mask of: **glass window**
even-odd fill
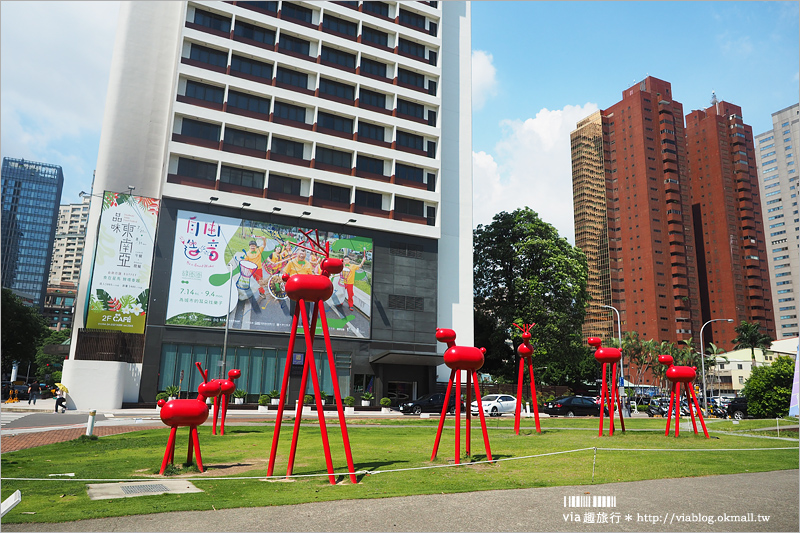
[[[423,150],[423,137],[421,136],[405,132],[401,130],[397,130],[397,143],[402,146],[418,150]]]
[[[361,88],[359,92],[360,104],[364,104],[380,108],[385,109],[385,105],[386,95],[362,88]]]
[[[366,172],[382,175],[384,174],[384,161],[382,160],[369,157],[362,155],[357,155],[357,169]]]
[[[321,78],[319,92],[347,100],[354,100],[355,89],[351,86],[324,78]]]
[[[425,45],[417,43],[406,39],[400,38],[399,41],[399,51],[406,54],[421,58],[425,58]]]
[[[224,97],[224,89],[222,88],[209,85],[193,81],[194,80],[187,80],[185,96],[202,100],[222,105]]]
[[[382,194],[370,192],[357,189],[355,195],[355,204],[357,205],[374,209],[382,209]]]
[[[357,33],[357,24],[349,21],[326,14],[323,20],[323,27],[329,31],[346,35],[353,37],[356,37]]]
[[[265,173],[251,170],[222,165],[220,175],[220,181],[224,183],[229,183],[242,186],[263,189],[265,177]]]
[[[226,51],[222,51],[202,46],[192,43],[190,51],[190,59],[198,61],[219,67],[227,67],[228,58],[228,54]]]
[[[231,107],[245,110],[257,113],[268,115],[270,111],[270,99],[261,97],[232,90],[229,90],[228,99],[228,107]]]
[[[321,60],[348,68],[355,68],[356,55],[352,54],[327,46],[322,46]]]
[[[371,124],[366,122],[360,121],[358,131],[359,138],[367,138],[383,142],[385,137],[385,128],[380,125]]]
[[[288,140],[279,138],[273,138],[271,151],[274,153],[290,157],[303,158],[304,147],[303,143]]]
[[[416,27],[425,30],[426,17],[401,8],[399,11],[399,21],[404,24]]]
[[[315,158],[317,162],[344,168],[352,168],[352,154],[319,146],[317,146]]]
[[[363,74],[368,74],[379,77],[386,78],[387,76],[387,65],[383,63],[366,58],[362,58],[360,68],[360,72]]]
[[[249,149],[261,151],[266,153],[267,145],[267,136],[250,132],[227,127],[225,131],[224,142],[231,145]]]
[[[277,67],[277,81],[286,84],[306,89],[308,88],[308,75],[303,73],[298,72],[282,67]]]
[[[281,17],[296,20],[310,24],[312,23],[312,10],[289,2],[282,2]]]
[[[414,117],[420,119],[424,119],[424,106],[419,104],[398,98],[398,113]]]
[[[319,112],[318,117],[318,124],[320,127],[350,134],[353,132],[353,120],[327,113]]]
[[[182,119],[181,134],[190,137],[214,141],[219,141],[220,137],[220,126],[186,118]]]
[[[279,46],[280,49],[288,50],[303,55],[309,55],[310,47],[310,42],[287,35],[281,35]]]
[[[326,200],[339,203],[348,204],[350,203],[350,189],[327,184],[326,183],[316,182],[314,186],[314,197],[320,199]]]
[[[233,55],[231,63],[231,72],[238,72],[271,81],[273,73],[273,68],[271,64],[265,63],[251,59],[235,55]]]
[[[237,20],[234,30],[234,35],[247,39],[269,45],[273,45],[275,41],[275,32],[272,30],[244,22]]]
[[[178,175],[213,181],[217,180],[216,179],[217,164],[186,158],[179,158],[177,171]]]
[[[281,118],[305,123],[305,119],[306,109],[302,107],[289,104],[278,101],[275,101],[274,116]]]
[[[194,23],[207,27],[214,30],[225,32],[229,32],[231,22],[229,18],[213,13],[199,9],[195,9]]]
[[[398,71],[398,80],[403,83],[417,87],[424,88],[424,76],[405,69],[400,68]]]
[[[363,11],[379,15],[385,17],[389,16],[389,5],[383,2],[373,1],[364,1],[362,5],[363,5]]]
[[[275,12],[276,14],[278,7],[278,1],[240,1],[236,4],[255,7],[266,11]]]
[[[422,183],[423,181],[423,169],[413,167],[397,163],[395,173],[396,177],[407,180]]]
[[[388,46],[388,34],[379,30],[371,28],[367,26],[362,26],[362,42],[370,43],[381,46],[386,47]]]
[[[300,195],[301,181],[298,179],[276,175],[270,175],[268,188],[273,191],[298,196]]]
[[[395,201],[395,211],[406,214],[424,217],[424,202],[399,196],[396,196]]]

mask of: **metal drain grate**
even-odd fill
[[[137,484],[135,485],[124,485],[120,487],[124,494],[134,494],[155,493],[168,492],[171,490],[163,484]]]

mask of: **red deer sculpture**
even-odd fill
[[[204,380],[198,387],[198,399],[176,399],[168,401],[159,400],[157,404],[161,407],[160,416],[163,423],[171,427],[170,433],[159,475],[163,475],[167,465],[174,463],[175,440],[178,427],[189,427],[190,431],[188,449],[187,464],[191,464],[193,448],[197,459],[197,465],[200,472],[204,471],[201,454],[197,427],[205,422],[208,417],[208,407],[205,402],[206,398],[219,395],[220,391],[219,382],[207,382],[208,371],[203,371],[199,362],[195,363]]]
[[[470,457],[471,401],[471,389],[473,385],[482,428],[484,443],[488,461],[492,459],[486,424],[481,400],[476,371],[483,366],[484,360],[485,348],[479,348],[455,345],[456,334],[453,329],[436,329],[436,337],[439,342],[446,343],[448,347],[444,354],[444,362],[451,370],[431,459],[432,462],[436,457],[445,419],[449,405],[449,401],[454,381],[456,385],[455,420],[455,464],[460,464],[460,446],[461,370],[465,370],[467,374],[466,411],[466,435],[465,442],[466,454]]]
[[[698,434],[697,427],[693,410],[693,406],[697,413],[700,420],[705,437],[709,438],[702,412],[699,407],[694,390],[691,384],[694,380],[696,376],[696,367],[682,366],[675,366],[672,355],[659,355],[658,360],[661,364],[668,365],[666,376],[668,380],[672,383],[669,410],[667,416],[667,421],[665,435],[667,437],[669,433],[674,403],[675,417],[675,437],[679,437],[680,403],[680,384],[683,383],[687,399],[688,407],[692,422],[695,435]]]
[[[531,336],[530,329],[536,324],[523,324],[524,327],[514,324],[522,333],[523,343],[517,348],[517,352],[520,357],[517,396],[517,400],[515,412],[515,433],[519,435],[522,400],[525,365],[529,370],[532,402],[534,411],[535,423],[537,433],[541,433],[534,374],[532,363],[533,353],[533,348],[530,343]]]
[[[308,375],[311,375],[327,469],[330,483],[335,484],[335,480],[321,397],[321,392],[314,357],[313,346],[317,317],[320,318],[338,414],[350,479],[352,483],[357,484],[336,369],[324,307],[324,303],[333,293],[333,286],[329,275],[339,273],[344,269],[342,260],[330,257],[330,243],[321,244],[316,229],[302,232],[306,237],[304,243],[291,243],[295,246],[325,257],[321,262],[321,274],[297,274],[290,276],[284,273],[285,291],[290,299],[295,302],[295,306],[278,410],[270,455],[267,475],[272,477],[288,388],[292,356],[297,333],[298,323],[301,316],[306,349],[287,471],[287,477],[291,476],[295,458],[299,429]],[[306,307],[306,301],[314,301],[313,316],[310,325]],[[312,231],[316,231],[314,240],[309,236]]]
[[[602,363],[602,383],[600,407],[599,436],[603,436],[604,412],[605,408],[608,408],[609,416],[609,436],[613,436],[614,430],[614,411],[616,405],[620,421],[621,429],[624,433],[625,428],[619,391],[617,387],[617,364],[621,358],[621,352],[619,349],[610,347],[601,347],[602,340],[597,337],[589,337],[587,343],[596,349],[594,356],[597,361]],[[607,364],[612,363],[611,391],[607,384],[608,375]]]
[[[214,399],[214,408],[212,434],[217,435],[217,424],[218,416],[221,411],[220,423],[220,434],[224,435],[226,415],[227,415],[227,407],[230,402],[230,398],[236,387],[234,380],[238,379],[241,375],[241,370],[237,369],[233,369],[228,372],[228,379],[216,379],[211,382],[218,382],[220,386],[220,393]]]

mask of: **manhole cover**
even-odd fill
[[[204,492],[186,480],[164,480],[159,483],[145,482],[111,483],[107,483],[87,484],[88,495],[91,500],[106,499],[125,498],[161,494],[165,493],[174,494],[183,494],[187,493]]]
[[[134,494],[152,493],[156,493],[169,492],[169,488],[162,484],[137,484],[135,485],[125,485],[121,486],[122,492],[127,495]]]

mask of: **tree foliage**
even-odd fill
[[[63,366],[64,356],[56,354],[50,354],[45,352],[45,347],[49,345],[60,345],[72,336],[70,328],[58,331],[50,331],[50,334],[42,338],[37,349],[35,360],[37,366],[36,373],[36,378],[43,382],[52,382],[61,381],[54,379],[54,374],[61,371]]]
[[[536,323],[531,332],[535,358],[534,367],[548,366],[544,372],[537,372],[537,377],[548,383],[574,384],[586,379],[595,379],[596,365],[586,362],[590,355],[581,338],[581,328],[585,314],[587,273],[587,264],[583,252],[568,243],[553,226],[543,221],[529,208],[496,214],[492,223],[486,226],[479,225],[474,232],[474,287],[476,345],[487,347],[485,371],[516,381],[516,357],[514,348],[521,342],[521,336],[512,323]]]
[[[736,344],[734,349],[751,348],[751,359],[755,361],[755,355],[754,348],[768,349],[773,340],[769,335],[762,333],[760,324],[753,322],[753,323],[742,321],[739,325],[734,328],[738,336],[732,341]]]
[[[7,373],[11,372],[13,362],[19,363],[20,367],[34,361],[39,341],[48,331],[46,324],[38,309],[26,306],[22,302],[10,289],[2,288],[2,308],[0,330],[2,350],[2,372]]]
[[[747,398],[748,414],[762,418],[772,418],[787,415],[789,410],[794,370],[794,362],[792,358],[787,356],[778,356],[771,365],[758,367],[753,369],[750,377],[746,382],[742,392]]]

